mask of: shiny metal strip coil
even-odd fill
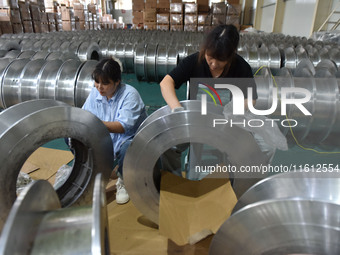
[[[70,60],[65,61],[60,68],[57,77],[57,81],[55,89],[56,91],[56,100],[58,100],[66,103],[73,106],[75,105],[75,93],[76,81],[77,75],[81,65],[81,61],[75,60],[70,59]]]
[[[59,138],[69,137],[72,138],[72,146],[75,156],[73,166],[71,173],[67,179],[56,191],[63,207],[73,204],[88,204],[92,199],[92,189],[96,173],[102,172],[105,181],[107,181],[113,168],[113,151],[112,141],[108,131],[101,121],[97,117],[90,113],[79,108],[73,107],[61,102],[52,100],[32,100],[14,106],[0,113],[0,163],[1,161],[0,170],[1,175],[0,182],[1,191],[0,196],[1,205],[0,212],[0,229],[1,229],[16,197],[16,183],[17,177],[22,166],[28,157],[39,147],[49,141]]]
[[[94,86],[94,82],[92,78],[92,74],[95,68],[98,63],[98,61],[92,60],[87,60],[80,68],[80,70],[78,74],[76,82],[75,95],[75,106],[78,107],[82,107],[91,91]]]
[[[321,173],[308,172],[303,169],[298,169],[298,171],[276,174],[260,181],[254,185],[243,194],[238,201],[233,210],[234,213],[248,205],[265,200],[282,199],[308,199],[317,201],[321,201],[333,203],[340,205],[340,195],[338,191],[340,187],[340,176],[335,172],[319,172]]]
[[[268,200],[252,204],[245,207],[234,214],[225,221],[215,235],[212,240],[209,251],[210,255],[221,254],[243,254],[264,255],[279,254],[277,255],[296,254],[340,254],[340,245],[339,241],[340,235],[339,223],[340,213],[340,205],[318,201],[306,200]]]
[[[29,59],[16,59],[11,62],[3,75],[2,83],[3,101],[5,108],[7,108],[13,105],[20,103],[21,97],[20,92],[21,94],[21,89],[20,89],[22,74],[24,71],[26,66],[29,61]]]
[[[110,254],[108,239],[108,224],[104,181],[102,175],[98,174],[95,179],[93,194],[93,204],[89,206],[76,207],[60,209],[61,205],[57,195],[52,186],[46,180],[39,180],[33,183],[23,191],[15,202],[5,226],[0,241],[1,246],[0,251],[1,254],[87,254]]]
[[[207,144],[228,155],[228,159],[233,166],[266,164],[266,157],[263,155],[251,134],[238,127],[230,127],[226,126],[213,128],[211,124],[214,118],[223,118],[223,115],[217,115],[210,112],[206,115],[201,115],[200,101],[189,101],[183,106],[189,106],[190,110],[186,110],[182,112],[168,114],[158,118],[143,126],[135,136],[130,146],[127,151],[124,161],[124,181],[128,192],[132,201],[139,211],[155,223],[158,223],[159,205],[159,192],[157,188],[159,184],[155,178],[158,174],[159,170],[155,168],[156,162],[163,153],[174,146],[185,143],[196,143]],[[247,176],[235,174],[234,189],[237,196],[241,196],[246,190],[264,176],[256,174]],[[163,107],[161,111],[168,111]]]

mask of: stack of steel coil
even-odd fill
[[[82,63],[78,60],[74,59],[70,59],[63,61],[59,59],[49,60],[37,59],[31,60],[27,58],[20,59],[10,59],[4,58],[0,60],[0,107],[7,108],[18,103],[35,99],[51,99],[61,101],[73,106],[81,107],[84,103],[89,93],[93,87],[93,81],[90,75],[98,62],[94,60],[90,60]]]
[[[19,194],[18,198],[12,208],[1,235],[0,242],[0,254],[7,254],[95,254],[106,255],[110,254],[110,250],[108,236],[108,223],[105,190],[105,183],[102,175],[98,174],[95,179],[92,203],[81,207],[74,207],[61,209],[61,204],[57,194],[51,185],[46,180],[40,180],[33,183]]]
[[[340,208],[340,200],[339,196],[340,180],[337,173],[332,173],[325,168],[327,172],[319,173],[305,172],[303,168],[297,172],[290,172],[275,175],[259,182],[249,189],[239,200],[235,207],[232,215],[220,228],[212,240],[210,248],[210,254],[252,254],[256,255],[265,254],[340,254],[340,232],[339,228]]]

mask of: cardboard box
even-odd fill
[[[168,13],[164,13],[166,14],[157,14],[157,24],[169,24],[170,22],[170,14]]]
[[[49,31],[49,27],[48,23],[41,23],[41,32],[44,33],[48,33]]]
[[[27,33],[32,33],[34,32],[33,27],[32,21],[25,21],[21,22],[23,23],[24,32]]]
[[[226,24],[226,15],[224,14],[213,14],[212,19],[212,25],[215,25]]]
[[[133,11],[133,18],[132,23],[135,24],[140,24],[144,22],[143,16],[143,12],[137,11]]]
[[[204,25],[202,26],[206,25],[210,26],[212,21],[212,16],[207,14],[199,14],[198,17],[198,25]]]
[[[178,13],[182,14],[183,12],[183,4],[181,3],[170,3],[170,13]]]
[[[97,12],[97,7],[98,9],[97,5],[93,4],[88,4],[88,12],[91,13],[96,14]]]
[[[169,31],[169,24],[157,24],[157,30],[165,31]]]
[[[209,0],[196,0],[198,11],[200,13],[206,13],[210,11],[209,2]]]
[[[170,24],[170,31],[183,31],[183,25],[174,24]]]
[[[132,10],[135,11],[143,11],[145,6],[144,4],[144,0],[143,2],[139,2],[135,3],[132,4]]]
[[[36,33],[40,33],[42,32],[41,27],[41,22],[39,21],[33,20],[32,23],[33,27],[33,31]]]
[[[55,13],[48,12],[50,13],[46,13],[47,15],[48,22],[53,22],[51,23],[55,22],[56,18],[56,17]]]
[[[214,179],[206,178],[199,181],[192,181],[174,175],[168,172],[162,173],[161,183],[159,213],[159,233],[169,238],[178,245],[193,244],[211,234],[216,233],[219,228],[227,219],[230,215],[237,201],[236,197],[228,179]]]
[[[62,6],[60,9],[61,11],[61,19],[64,21],[71,21],[74,17],[74,9],[71,7]]]
[[[198,5],[198,13],[200,14],[205,13],[209,13],[210,11],[210,7],[208,6],[202,5]]]
[[[12,23],[13,33],[17,34],[24,33],[23,26],[21,23]]]
[[[186,14],[184,20],[184,25],[196,25],[197,27],[197,15],[195,14]]]
[[[55,22],[49,22],[48,24],[48,28],[49,32],[53,32],[57,31],[57,27]]]
[[[81,30],[85,30],[85,21],[79,21],[79,29]]]
[[[211,30],[212,28],[212,26],[210,26],[198,25],[197,30],[199,32],[206,32]]]
[[[156,22],[144,22],[144,30],[155,30],[157,25]]]
[[[166,9],[170,10],[170,1],[168,0],[158,0],[157,3],[157,8],[160,9]]]
[[[228,3],[231,4],[240,4],[240,0],[228,0]]]
[[[192,32],[196,32],[197,30],[197,24],[195,25],[192,24],[188,25],[184,25],[184,31]]]
[[[227,14],[228,15],[240,16],[241,15],[242,7],[242,6],[238,4],[239,5],[228,5]]]
[[[146,0],[145,3],[145,9],[156,9],[157,7],[157,0]]]
[[[213,3],[212,6],[212,13],[215,14],[222,14],[226,15],[227,11],[227,5],[223,2],[219,3]]]
[[[145,9],[143,15],[144,24],[146,22],[154,22],[155,24],[156,20],[156,10],[154,9]]]
[[[48,17],[47,13],[41,12],[40,15],[40,21],[44,23],[48,23]]]
[[[11,21],[11,14],[10,9],[0,9],[0,21],[7,21],[7,22]]]
[[[13,30],[12,25],[10,21],[0,21],[0,27],[3,34],[4,34],[11,33],[9,34],[13,33]]]
[[[22,21],[26,21],[24,20],[30,21],[31,19],[31,15],[29,7],[29,5],[28,5],[24,2],[18,2],[20,13]]]
[[[195,3],[184,3],[184,11],[185,13],[189,13],[196,14],[198,11],[197,4]]]
[[[85,21],[85,17],[84,10],[79,9],[75,9],[74,12],[74,16],[79,18],[79,20],[84,21]]]
[[[63,31],[72,31],[71,21],[64,21],[63,19],[62,23],[62,27]]]
[[[183,15],[181,14],[170,14],[170,24],[176,25],[180,25],[183,24]]]
[[[84,5],[80,3],[73,3],[72,6],[74,10],[84,10]]]
[[[30,4],[30,9],[32,20],[34,20],[39,21],[40,19],[40,15],[41,11],[38,5],[34,4]]]

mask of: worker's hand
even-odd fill
[[[184,107],[180,106],[181,107],[176,107],[171,110],[172,113],[179,112],[183,111],[184,109]]]

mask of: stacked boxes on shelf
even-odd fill
[[[61,6],[60,9],[61,16],[62,22],[62,27],[63,31],[75,31],[75,24],[74,11],[73,7]]]
[[[211,12],[210,14],[209,0],[197,0],[198,16],[198,22],[197,31],[202,32],[207,30],[211,28],[212,16]]]
[[[170,5],[170,30],[173,31],[183,31],[183,5],[182,0],[171,0]]]
[[[10,20],[12,27],[12,33],[19,34],[24,32],[23,28],[22,21],[20,13],[19,8],[11,8],[10,11]],[[7,31],[3,31],[4,34]],[[10,25],[7,26],[10,27]]]
[[[134,28],[138,29],[143,28],[144,21],[143,18],[143,14],[145,6],[144,0],[132,0],[132,6],[133,24],[133,28]]]
[[[212,25],[214,26],[227,23],[226,22],[227,10],[227,5],[223,2],[219,2],[221,3],[213,3],[212,6],[212,14],[213,12],[212,21]]]
[[[80,3],[73,3],[74,12],[75,20],[75,26],[76,30],[85,30],[85,18],[84,5]]]
[[[51,12],[47,12],[46,14],[47,16],[47,18],[49,30],[51,32],[59,31],[57,29],[56,14],[57,13]]]
[[[194,32],[197,31],[198,13],[198,11],[197,4],[193,2],[191,3],[185,3],[184,6],[184,31],[190,31]]]
[[[145,3],[144,16],[143,14],[144,29],[147,30],[152,30],[156,29],[157,21],[156,10],[157,4],[157,0],[146,0]]]
[[[0,26],[2,33],[13,33],[13,29],[11,24],[11,20],[12,16],[11,17],[10,9],[7,7],[1,7],[0,12]],[[3,3],[1,3],[1,6],[3,6]]]
[[[239,29],[240,29],[240,19],[242,7],[240,4],[228,4],[227,14],[226,23],[227,24],[232,24]]]
[[[35,33],[42,33],[49,32],[48,22],[46,13],[41,11],[40,6],[41,5],[31,3],[29,6],[31,14],[32,20],[33,29]]]
[[[170,26],[170,1],[168,0],[158,0],[157,3],[157,30],[159,30],[168,31]]]
[[[111,29],[115,28],[114,25],[115,25],[114,21],[112,17],[112,14],[104,14],[102,17],[100,22],[102,30],[103,29]]]
[[[87,10],[84,9],[85,20],[85,24],[88,16],[88,20],[87,22],[89,26],[89,27],[86,26],[86,23],[85,25],[85,29],[87,28],[91,29],[89,30],[96,30],[100,29],[99,15],[98,6],[95,4],[88,4],[87,6]]]
[[[209,0],[196,0],[198,10],[198,14],[202,14],[209,13],[210,9],[209,2]]]
[[[22,20],[23,28],[24,32],[27,33],[34,33],[33,26],[30,9],[29,7],[29,3],[27,2],[20,2],[18,3],[19,7],[20,15]]]

